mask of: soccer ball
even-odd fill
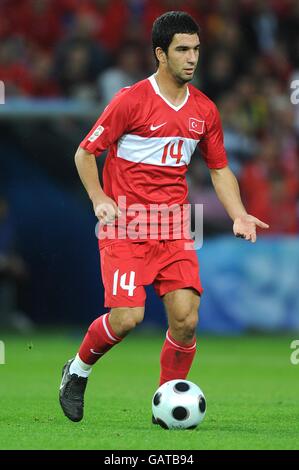
[[[152,408],[153,416],[159,425],[166,429],[194,429],[204,418],[206,411],[206,402],[205,397],[201,389],[195,384],[189,381],[177,379],[169,381],[160,386],[155,393],[152,400]]]

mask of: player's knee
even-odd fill
[[[135,327],[143,321],[144,315],[144,311],[139,309],[132,309],[132,310],[128,312],[128,317],[130,317],[133,327],[133,328]]]
[[[144,313],[141,309],[129,308],[124,309],[117,309],[117,312],[112,312],[112,316],[114,313],[114,319],[117,323],[118,330],[122,332],[122,334],[126,334],[132,330],[143,320]]]
[[[142,320],[139,316],[132,315],[130,312],[126,312],[120,320],[120,325],[124,332],[128,332],[134,329]]]
[[[198,316],[196,315],[191,315],[186,318],[186,319],[183,326],[183,331],[184,335],[187,339],[191,339],[194,337],[196,330],[198,322]]]
[[[184,338],[188,341],[195,337],[198,321],[196,320],[188,322],[187,322],[183,331]]]
[[[190,340],[194,337],[196,330],[198,322],[198,315],[197,311],[192,311],[188,313],[183,317],[181,317],[174,322],[174,326],[176,331],[186,340]]]

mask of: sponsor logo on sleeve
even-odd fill
[[[100,125],[101,126],[98,126],[90,136],[89,135],[88,141],[93,142],[103,133],[104,129],[104,127]]]

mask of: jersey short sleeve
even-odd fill
[[[124,89],[117,93],[110,103],[105,109],[94,125],[91,130],[80,144],[80,147],[88,152],[97,156],[102,152],[107,149],[124,134],[125,134],[128,128],[131,111],[131,102],[128,93],[128,89]]]
[[[211,111],[210,118],[207,122],[207,130],[206,134],[199,144],[200,149],[203,157],[209,169],[218,169],[223,168],[228,165],[228,163],[223,141],[223,132],[219,112],[216,106],[213,106]]]

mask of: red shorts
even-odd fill
[[[144,306],[146,297],[144,286],[153,284],[156,292],[160,297],[171,291],[182,288],[194,288],[200,295],[203,291],[199,276],[199,266],[195,249],[189,250],[184,249],[186,240],[151,240],[141,242],[121,241],[102,248],[100,252],[102,277],[105,290],[105,307],[135,307]]]

